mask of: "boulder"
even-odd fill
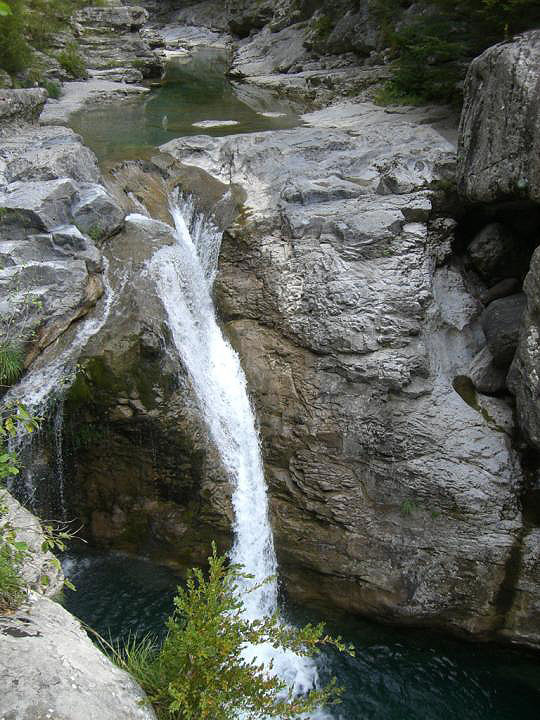
[[[32,123],[37,121],[47,99],[47,91],[41,88],[33,88],[29,89],[14,89],[16,90],[4,89],[0,90],[0,134],[4,134],[10,124],[17,123]]]
[[[74,13],[72,23],[79,50],[89,70],[108,71],[110,80],[136,82],[136,76],[129,71],[134,68],[145,77],[161,76],[163,60],[158,52],[150,48],[149,44],[144,40],[140,33],[148,18],[148,13],[144,8],[136,6],[118,6],[90,7],[82,8]]]
[[[517,347],[520,331],[523,325],[524,315],[527,304],[526,294],[519,293],[514,295],[495,300],[486,308],[482,315],[481,322],[493,360],[494,365],[499,368],[507,368],[512,361]]]
[[[477,391],[484,394],[496,394],[504,390],[506,386],[506,369],[499,367],[494,363],[490,348],[486,345],[474,358],[468,371],[468,375]]]
[[[538,81],[540,70],[540,30],[534,30],[488,49],[471,63],[465,82],[463,111],[461,119],[458,158],[458,189],[464,197],[473,202],[490,202],[511,197],[525,197],[540,202],[540,88]]]
[[[95,240],[100,240],[110,236],[120,229],[124,220],[124,211],[118,205],[112,196],[99,184],[80,186],[71,209],[71,216],[75,225],[83,232],[91,234]]]
[[[117,667],[92,643],[77,620],[59,605],[49,599],[32,595],[27,603],[12,615],[0,617],[0,691],[2,699],[2,717],[41,720],[52,718],[60,720],[155,720],[155,713],[145,702],[145,694],[128,674]]]
[[[474,238],[467,248],[467,253],[474,268],[483,278],[489,281],[497,280],[501,277],[507,277],[509,272],[511,276],[513,268],[511,264],[512,256],[517,250],[517,242],[510,232],[500,223],[491,223],[482,229]]]

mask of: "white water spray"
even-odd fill
[[[187,370],[210,435],[218,450],[234,489],[232,499],[235,517],[232,562],[241,564],[252,577],[245,589],[277,575],[277,563],[269,518],[267,493],[258,434],[244,375],[238,355],[224,337],[217,322],[211,292],[222,234],[199,214],[195,213],[191,202],[181,202],[177,196],[170,204],[176,230],[176,245],[161,248],[150,261],[150,269],[166,312],[175,346]],[[317,671],[311,659],[300,657],[288,651],[281,651],[265,645],[246,649],[246,656],[267,663],[273,661],[274,672],[297,692],[306,692],[317,683]],[[274,613],[277,607],[277,579],[243,595],[246,614],[249,619],[256,619]]]

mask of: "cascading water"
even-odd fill
[[[268,509],[268,501],[258,434],[244,375],[238,356],[219,329],[211,293],[222,234],[200,214],[196,213],[190,201],[182,201],[178,195],[171,201],[170,208],[176,230],[176,245],[161,248],[150,261],[150,269],[165,310],[176,349],[187,370],[210,435],[218,450],[234,489],[232,499],[235,517],[232,561],[241,565],[253,578],[249,583],[249,588],[278,573]],[[313,662],[290,652],[278,651],[270,646],[246,647],[246,656],[265,663],[273,662],[273,671],[297,692],[306,692],[317,683],[317,672]],[[273,579],[256,590],[243,595],[247,618],[256,619],[271,614],[277,609],[277,580]]]

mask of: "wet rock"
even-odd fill
[[[112,235],[120,229],[123,223],[125,213],[118,205],[112,196],[100,185],[81,186],[71,208],[71,215],[75,224],[82,232],[89,233],[97,240],[101,240]]]
[[[490,48],[472,62],[467,75],[464,91],[465,97],[460,129],[458,161],[458,188],[467,199],[477,202],[489,202],[510,197],[526,197],[540,202],[540,128],[537,121],[540,105],[540,89],[537,81],[540,70],[540,30],[535,30],[519,36],[511,42],[504,42]]]
[[[513,270],[511,263],[513,254],[517,252],[517,240],[501,223],[491,223],[478,233],[467,248],[467,253],[474,268],[486,279],[493,281]]]
[[[48,717],[63,718],[73,720],[155,720],[155,713],[145,702],[144,693],[129,675],[115,666],[90,640],[77,620],[59,605],[47,598],[31,596],[30,601],[13,615],[0,618],[0,668],[3,717],[44,719]]]
[[[499,367],[495,364],[489,347],[485,346],[475,357],[468,371],[468,375],[477,391],[484,394],[496,394],[506,388],[506,377],[507,373],[506,369]]]
[[[507,368],[512,361],[517,347],[520,331],[523,325],[523,320],[527,302],[525,294],[518,294],[495,300],[488,306],[482,315],[481,322],[495,366],[501,368]]]

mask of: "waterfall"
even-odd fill
[[[278,602],[277,563],[269,517],[267,493],[259,439],[254,413],[249,398],[245,376],[238,356],[224,336],[218,324],[211,293],[222,234],[203,216],[195,212],[192,202],[182,200],[178,195],[171,200],[170,208],[176,230],[176,244],[159,249],[150,261],[150,269],[166,313],[174,344],[187,370],[210,436],[218,450],[233,487],[234,539],[231,560],[243,566],[254,579],[246,582],[245,590],[273,575],[273,580],[254,591],[243,594],[246,616],[252,620],[276,612]],[[317,683],[317,673],[313,660],[267,646],[246,647],[246,657],[273,664],[273,670],[297,692],[305,692]]]

